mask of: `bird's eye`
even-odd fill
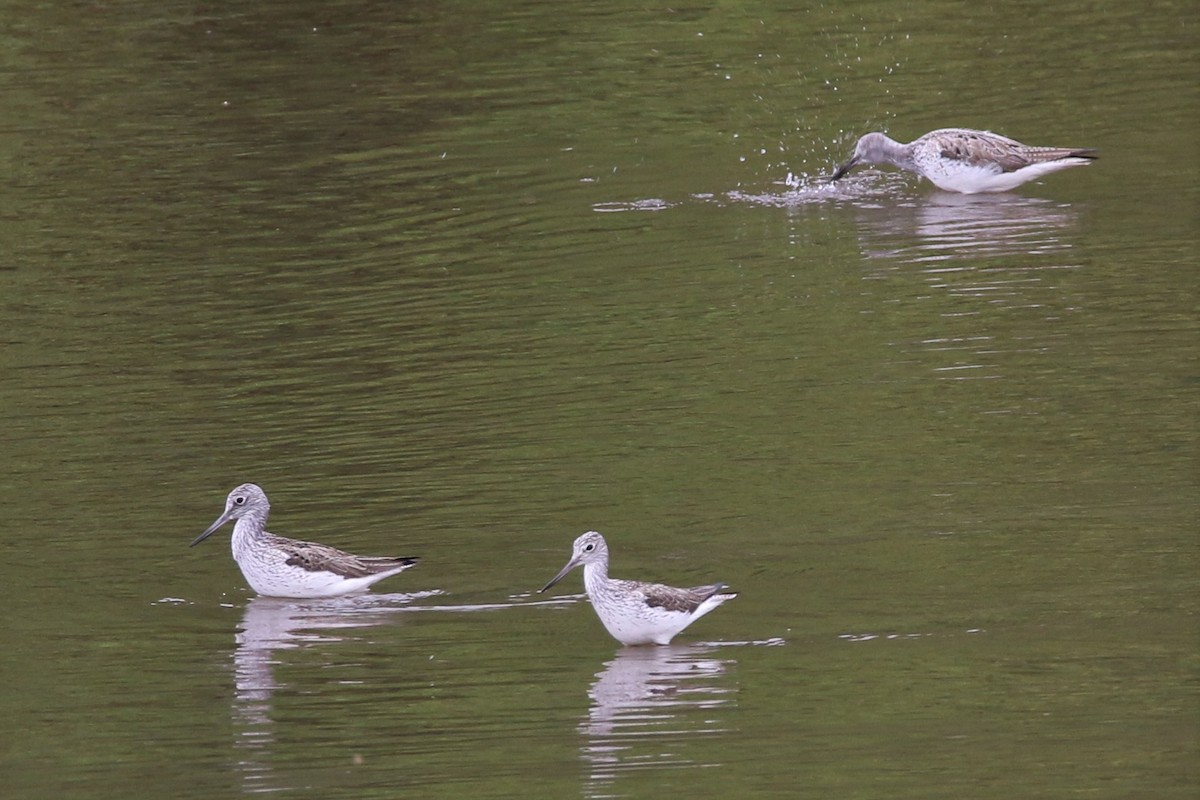
[[[588,543],[584,548],[584,552],[589,552],[594,551],[595,547],[594,543]]]
[[[239,496],[233,499],[236,505],[244,505],[247,499],[243,496]]]

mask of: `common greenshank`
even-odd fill
[[[224,511],[209,528],[189,545],[196,546],[230,520],[236,520],[232,536],[232,554],[248,583],[260,595],[291,598],[313,598],[337,596],[365,590],[374,583],[409,568],[419,562],[417,557],[366,557],[354,555],[323,544],[290,539],[269,533],[265,529],[270,507],[267,497],[258,485],[248,483],[237,487],[228,495]]]
[[[1035,147],[986,131],[949,128],[932,131],[907,144],[900,143],[879,132],[868,133],[858,140],[853,156],[830,176],[829,181],[837,181],[861,163],[890,164],[924,177],[943,190],[968,194],[1009,191],[1027,182],[1065,168],[1087,164],[1098,157],[1097,150],[1086,148]]]
[[[678,588],[646,582],[612,579],[607,575],[609,556],[606,541],[600,533],[590,530],[574,540],[572,557],[558,574],[539,591],[544,592],[556,584],[577,566],[583,565],[585,591],[602,623],[611,635],[624,645],[658,644],[663,646],[694,621],[728,600],[737,596],[737,592],[723,592],[726,584],[719,583],[691,588]]]

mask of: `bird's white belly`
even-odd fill
[[[969,194],[998,191],[1004,191],[1024,181],[1012,182],[1013,173],[1003,173],[997,168],[980,167],[955,162],[948,165],[939,164],[926,169],[924,174],[930,181],[943,190]]]
[[[240,565],[248,583],[259,594],[268,596],[292,598],[314,598],[338,596],[364,590],[369,587],[371,581],[367,578],[348,579],[330,572],[318,571],[314,572],[292,567],[285,567],[284,571],[269,571],[248,569],[246,565]]]
[[[690,614],[662,610],[643,605],[636,608],[611,606],[602,602],[598,604],[593,602],[598,615],[605,627],[612,636],[623,644],[632,645],[656,643],[665,645],[676,634],[685,627],[690,618]]]
[[[998,167],[975,166],[959,162],[940,162],[924,165],[924,176],[943,190],[970,194],[1009,191],[1023,184],[1067,167],[1091,163],[1086,159],[1066,158],[1055,161],[1032,164],[1010,172],[1004,172]]]

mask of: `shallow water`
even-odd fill
[[[6,265],[0,268],[0,399],[9,554],[0,571],[11,605],[2,653],[5,787],[18,797],[209,797],[262,792],[325,797],[763,797],[1193,797],[1198,781],[1196,379],[1195,7],[1187,4],[966,8],[945,3],[669,8],[611,3],[551,11],[539,4],[407,6],[259,4],[238,11],[163,3],[151,10],[18,5],[6,10]],[[907,139],[949,124],[992,129],[1035,144],[1098,146],[1102,159],[1001,196],[950,196],[895,171],[865,168],[835,186],[821,181],[869,128]],[[239,482],[259,482],[273,501],[270,530],[368,554],[421,555],[421,564],[360,597],[302,602],[252,597],[228,554],[227,530],[188,550]],[[578,574],[538,595],[587,528],[607,534],[616,576],[692,585],[724,579],[741,593],[661,649],[620,649],[588,609]]]

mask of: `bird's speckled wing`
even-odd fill
[[[1032,147],[1000,135],[978,131],[954,130],[938,137],[939,152],[943,158],[985,168],[997,166],[1004,172],[1012,172],[1032,164],[1059,160],[1070,157],[1096,158],[1096,150],[1085,148]]]
[[[637,588],[648,607],[660,608],[666,611],[691,613],[710,597],[725,588],[725,584],[719,583],[705,586],[688,588],[671,587],[660,584],[639,584]]]
[[[328,572],[347,578],[360,578],[417,563],[418,559],[411,557],[373,557],[357,556],[324,544],[287,539],[275,536],[276,540],[272,544],[286,555],[285,564],[312,572]]]

